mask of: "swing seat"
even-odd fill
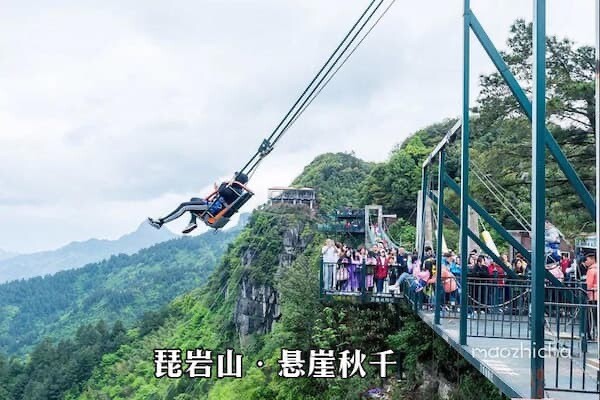
[[[206,211],[197,214],[208,227],[218,229],[226,226],[230,219],[254,194],[251,190],[242,183],[238,181],[233,181],[222,187],[212,196],[208,198],[209,205]]]

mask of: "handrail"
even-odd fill
[[[451,143],[455,140],[457,135],[460,131],[462,127],[462,121],[459,119],[452,128],[450,128],[442,139],[430,154],[421,167],[424,169],[430,164],[443,148],[447,145]]]

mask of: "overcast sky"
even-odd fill
[[[368,0],[157,1],[153,0],[128,1],[0,0],[0,222],[0,249],[27,252],[54,248],[75,240],[91,238],[115,238],[134,229],[148,216],[160,216],[191,196],[205,194],[212,183],[228,177],[245,162],[280,119],[367,4]],[[317,154],[330,151],[352,151],[368,161],[383,161],[393,145],[423,126],[460,114],[462,0],[399,1],[257,172],[252,186],[258,192],[248,210],[265,200],[268,186],[288,185]],[[594,0],[552,0],[548,2],[548,31],[590,45],[594,37]],[[531,20],[533,2],[523,0],[472,0],[473,9],[498,47],[504,47],[510,23],[519,17]],[[473,45],[473,84],[479,74],[493,70],[478,46]],[[178,232],[186,221],[170,225],[171,230]]]

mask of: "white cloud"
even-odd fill
[[[222,1],[177,1],[166,5],[159,1],[6,1],[0,16],[0,114],[3,129],[0,138],[0,219],[0,248],[22,251],[52,248],[77,239],[118,236],[134,228],[146,215],[161,215],[193,195],[202,194],[217,178],[227,178],[255,151],[262,138],[268,135],[368,2],[364,0]],[[369,160],[385,160],[392,146],[420,127],[460,113],[462,0],[430,0],[410,3],[397,2],[368,39],[284,139],[256,175],[252,185],[258,192],[250,207],[265,201],[267,186],[288,184],[314,156],[326,151],[352,151]],[[548,30],[590,44],[594,38],[593,0],[549,1]],[[510,23],[517,17],[531,19],[532,4],[518,0],[473,1],[473,8],[498,47],[503,47]],[[477,74],[493,70],[473,39],[472,98],[476,97]],[[177,231],[185,221],[172,226]]]

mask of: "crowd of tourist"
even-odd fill
[[[372,294],[394,295],[405,289],[422,295],[425,303],[432,304],[436,283],[436,258],[431,245],[425,247],[422,261],[416,252],[409,253],[402,247],[389,246],[386,242],[380,241],[370,247],[360,246],[356,248],[328,239],[322,249],[323,263],[323,289],[327,291],[348,293],[365,291]],[[468,290],[470,300],[469,313],[502,312],[502,304],[509,302],[514,293],[519,293],[514,287],[526,287],[531,275],[531,268],[525,257],[518,254],[510,261],[507,254],[501,254],[497,260],[503,262],[504,268],[486,254],[480,254],[475,249],[470,252],[466,270],[470,282]],[[546,269],[560,283],[582,285],[580,278],[585,275],[585,286],[589,305],[597,305],[598,270],[595,252],[589,252],[572,261],[568,254],[547,256]],[[460,259],[454,252],[448,251],[442,255],[441,278],[444,306],[458,308],[460,299],[460,277],[463,271]],[[546,301],[553,302],[560,300],[561,291],[548,292]],[[597,326],[596,316],[589,326]],[[514,271],[513,277],[508,277],[507,270]],[[551,287],[552,282],[547,281]]]
[[[400,275],[408,272],[410,263],[412,271],[413,260],[416,260],[416,255],[407,253],[404,248],[386,248],[381,242],[374,245],[369,249],[363,246],[356,248],[328,239],[322,249],[323,261],[323,275],[324,289],[347,292],[357,292],[361,291],[363,283],[361,279],[364,267],[365,280],[364,284],[367,291],[378,293],[389,293],[389,286],[395,284]]]

